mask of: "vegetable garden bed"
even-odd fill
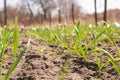
[[[120,78],[120,49],[119,50],[120,44],[120,31],[119,33],[120,28],[111,25],[110,27],[106,26],[101,26],[95,27],[93,24],[93,26],[89,28],[88,26],[82,26],[79,24],[77,25],[73,25],[68,27],[66,26],[59,26],[56,28],[43,28],[45,29],[39,28],[33,29],[29,29],[22,34],[20,35],[19,42],[18,51],[21,51],[22,49],[27,43],[29,36],[31,36],[31,39],[30,44],[26,52],[25,52],[16,68],[12,74],[9,78],[9,80],[97,80],[119,80]],[[2,66],[3,70],[2,75],[5,75],[7,71],[10,67],[13,62],[11,58],[9,57],[8,57],[4,59],[4,63]],[[5,56],[10,56],[12,48],[8,48],[5,53]],[[19,52],[17,56],[16,54],[16,58],[19,54]]]

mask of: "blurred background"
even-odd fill
[[[54,25],[59,23],[64,24],[77,23],[80,19],[81,24],[86,24],[95,23],[95,12],[97,15],[97,21],[103,21],[105,17],[108,20],[106,21],[109,22],[120,22],[120,5],[120,0],[4,0],[0,0],[0,25],[5,25],[7,21],[13,23],[16,16],[19,20],[19,25],[27,26],[32,25],[39,24],[43,25],[45,24]],[[106,1],[106,8],[107,10],[105,14],[105,2]],[[95,11],[96,8],[96,13]],[[106,17],[104,16],[108,16]]]

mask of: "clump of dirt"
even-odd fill
[[[81,57],[72,53],[68,52],[61,48],[55,45],[52,45],[48,43],[44,42],[34,38],[32,38],[31,43],[28,49],[22,58],[20,62],[15,70],[10,77],[9,80],[88,80],[97,78],[103,80],[113,80],[120,79],[120,77],[116,71],[112,66],[111,64],[110,64],[103,68],[102,72],[99,72],[98,67],[94,60],[94,54],[88,52],[89,56],[87,56],[87,60],[86,61]],[[9,68],[13,61],[9,59],[6,59],[4,64],[3,67],[3,76]],[[21,51],[24,46],[27,42],[28,36],[21,36],[20,38],[20,42],[19,51]],[[113,47],[109,46],[110,45],[105,45],[105,48],[109,50],[110,50],[110,52],[116,52]],[[10,50],[11,52],[11,49],[7,49],[9,50],[6,52],[7,56]],[[116,57],[115,53],[113,53],[115,55]],[[104,56],[104,53],[103,54]]]

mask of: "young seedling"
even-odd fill
[[[119,75],[120,73],[120,69],[116,62],[115,61],[113,57],[109,52],[105,50],[100,48],[96,48],[95,50],[97,51],[101,51],[105,53],[108,58],[109,62],[112,63],[113,67],[115,68]]]
[[[18,50],[19,40],[19,36],[18,25],[18,21],[16,17],[15,22],[15,27],[13,33],[13,57],[15,58]]]
[[[7,43],[8,40],[10,36],[10,32],[11,33],[8,27],[8,24],[4,30],[3,29],[3,34],[0,35],[0,49],[1,47],[0,54],[0,78],[2,74],[2,67],[4,56],[5,51],[7,48],[9,44],[10,43]]]
[[[14,70],[18,64],[21,58],[29,46],[30,42],[30,38],[27,43],[27,44],[20,53],[15,61],[11,66],[8,71],[3,80],[8,80],[9,77]]]
[[[104,29],[103,31],[101,31],[98,35],[94,35],[96,34],[92,32],[92,38],[93,38],[92,42],[94,46],[95,49],[97,45],[97,41],[99,37],[100,38],[105,31]]]
[[[17,20],[16,18],[15,27],[12,29],[8,28],[10,27],[8,23],[6,27],[4,30],[3,30],[0,36],[0,49],[1,47],[0,54],[0,79],[3,80],[8,80],[9,77],[14,70],[17,65],[19,62],[22,56],[25,52],[29,45],[30,41],[30,38],[27,44],[24,48],[20,53],[17,58],[18,59],[15,58],[18,51],[18,41],[19,35],[18,37],[19,32],[18,31]],[[4,60],[5,54],[4,56],[5,52],[5,49],[6,51],[8,47],[13,47],[13,62],[15,59],[15,62],[11,65],[10,69],[8,69],[7,75],[6,73],[3,77],[2,72],[2,66],[4,63],[3,64]],[[11,41],[9,40],[13,40],[13,44]]]
[[[101,58],[99,58],[97,52],[95,55],[95,59],[98,66],[99,71],[101,72],[104,66],[104,65]]]

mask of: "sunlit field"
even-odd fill
[[[99,79],[119,79],[120,69],[120,61],[119,63],[120,57],[120,34],[119,29],[120,31],[120,26],[119,26],[115,24],[105,24],[97,26],[91,24],[89,25],[84,25],[84,26],[79,23],[75,25],[76,24],[66,25],[60,25],[60,24],[53,28],[51,27],[43,28],[39,27],[39,25],[35,27],[31,27],[26,30],[22,29],[22,30],[18,28],[17,21],[16,19],[15,24],[15,25],[8,24],[5,28],[1,28],[0,43],[0,75],[2,80],[6,80],[8,79],[13,80],[17,80],[21,79],[22,80],[26,79],[31,80],[42,79],[44,74],[44,76],[50,75],[48,77],[44,77],[44,79],[51,80],[65,80],[72,79],[83,80],[88,79],[92,80]],[[10,26],[15,26],[11,28],[10,27]]]
[[[14,0],[0,0],[0,80],[120,80],[120,15],[119,17],[120,11],[120,0],[115,0],[117,1],[111,0]]]

